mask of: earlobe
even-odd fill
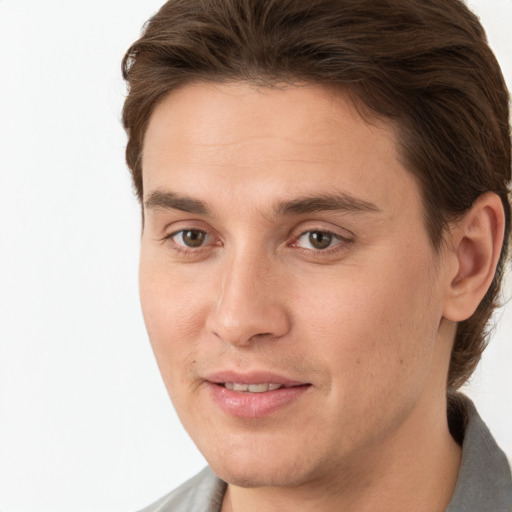
[[[453,224],[450,234],[450,246],[456,261],[455,270],[449,278],[448,295],[443,316],[450,321],[459,322],[467,319],[472,315],[485,295],[494,277],[504,238],[505,218],[503,206],[500,198],[495,193],[489,192],[479,197],[471,209],[460,219]]]

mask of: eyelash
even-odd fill
[[[189,247],[184,245],[180,245],[173,240],[173,238],[180,234],[183,234],[187,232],[194,232],[203,234],[207,237],[211,236],[206,230],[195,228],[185,228],[173,232],[165,236],[163,239],[164,242],[168,241],[171,242],[171,246],[174,251],[181,255],[198,255],[204,252],[209,246],[205,245],[198,246],[197,248]],[[219,242],[213,245],[217,246],[223,245]]]
[[[304,254],[310,257],[319,257],[336,254],[345,250],[353,243],[353,240],[332,231],[324,229],[307,229],[297,234],[287,246],[291,247]],[[199,246],[195,248],[179,244],[172,239],[176,236],[188,232],[193,232],[204,235],[208,238],[212,236],[206,230],[195,228],[186,228],[171,232],[162,239],[163,242],[171,242],[171,248],[180,255],[186,256],[189,255],[199,255],[208,250],[212,245],[207,244]],[[300,239],[305,236],[313,233],[318,233],[331,237],[332,241],[336,241],[333,247],[329,246],[324,249],[305,248],[298,245]],[[216,241],[212,246],[223,246],[222,242]]]
[[[299,233],[294,239],[294,240],[289,246],[295,248],[301,252],[313,257],[324,257],[328,255],[333,255],[346,249],[354,242],[349,238],[343,236],[336,232],[324,229],[309,229]],[[313,233],[317,233],[328,236],[331,238],[330,242],[334,242],[334,245],[330,245],[323,249],[308,248],[300,247],[298,244],[300,239],[308,235],[308,233],[310,237]]]

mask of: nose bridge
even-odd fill
[[[286,333],[289,328],[287,314],[279,299],[276,283],[278,273],[277,262],[263,251],[256,251],[246,247],[239,247],[224,263],[219,288],[217,292],[214,306],[209,319],[209,327],[214,334],[225,341],[233,344],[242,345],[248,343],[257,336],[279,337]]]

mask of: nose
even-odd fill
[[[290,317],[283,302],[282,291],[278,285],[278,268],[260,255],[260,257],[239,255],[231,260],[223,262],[223,268],[220,281],[220,287],[218,281],[212,308],[206,322],[206,328],[217,337],[228,343],[239,346],[249,345],[259,339],[277,339],[286,334],[290,328]]]

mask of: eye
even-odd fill
[[[302,233],[297,239],[295,245],[302,248],[312,250],[324,250],[329,249],[341,242],[344,241],[343,237],[328,231],[316,230],[313,230]]]
[[[173,233],[168,237],[175,243],[179,246],[189,248],[197,248],[201,247],[208,241],[209,235],[205,231],[197,229],[185,229]]]

